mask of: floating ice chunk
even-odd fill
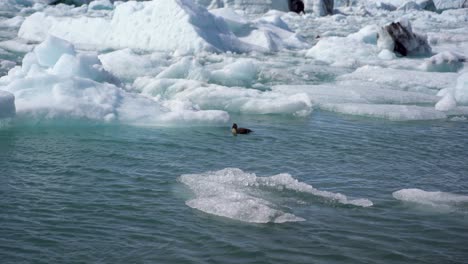
[[[339,80],[352,80],[372,82],[390,87],[394,89],[413,91],[420,91],[434,94],[439,90],[446,88],[454,87],[456,84],[456,79],[458,78],[458,74],[454,73],[445,73],[413,71],[398,69],[384,68],[376,66],[363,66],[352,73],[343,75],[337,78]]]
[[[309,44],[298,35],[291,31],[285,22],[281,18],[282,14],[278,14],[275,12],[269,12],[259,19],[256,20],[247,30],[237,33],[241,40],[255,47],[260,47],[262,51],[277,51],[284,48],[299,49],[310,48]]]
[[[102,63],[103,67],[114,75],[123,80],[130,80],[132,81],[139,76],[153,76],[161,72],[163,66],[166,66],[166,58],[156,53],[151,54],[139,55],[130,49],[124,49],[99,55],[99,58]]]
[[[223,69],[214,71],[211,74],[210,81],[219,84],[226,86],[234,86],[251,87],[253,83],[256,79],[258,72],[258,67],[255,62],[251,59],[240,59],[230,64],[226,65]]]
[[[14,95],[8,92],[0,90],[0,119],[5,118],[13,117],[15,115],[16,111],[15,103],[15,99]]]
[[[23,22],[24,21],[24,17],[20,16],[16,16],[12,18],[6,20],[0,21],[0,26],[3,27],[19,28]],[[1,7],[0,10],[3,10]]]
[[[16,66],[16,63],[12,61],[6,60],[0,60],[0,76],[3,75],[9,71],[11,69]]]
[[[379,32],[379,36],[378,45],[381,49],[385,49],[392,50],[397,53],[403,56],[411,55],[415,56],[426,55],[431,55],[432,50],[427,41],[427,36],[415,33],[413,33],[411,25],[409,21],[404,19],[395,23],[391,23],[383,27]]]
[[[464,55],[453,52],[447,51],[438,54],[425,61],[420,67],[423,70],[434,72],[456,72],[463,68],[464,64],[467,60],[467,59]]]
[[[189,57],[183,57],[182,59],[166,68],[155,77],[161,79],[180,79],[203,80],[207,80],[209,77],[209,73],[203,69],[203,67],[198,63],[196,59]]]
[[[377,44],[379,28],[375,25],[368,25],[363,28],[357,32],[349,35],[348,38],[353,39],[369,44]]]
[[[260,114],[276,114],[306,116],[312,112],[312,105],[308,96],[303,93],[293,94],[285,96],[284,94],[273,92],[264,92],[254,89],[249,89],[237,87],[228,87],[216,85],[212,85],[195,81],[186,80],[164,79],[154,79],[146,77],[142,77],[135,80],[133,88],[140,91],[145,95],[158,98],[170,100],[189,101],[200,107],[200,109],[214,109],[237,113]]]
[[[16,39],[17,40],[8,40],[0,42],[0,48],[2,48],[9,51],[20,53],[24,53],[29,52],[33,49],[33,45],[30,45]]]
[[[360,40],[356,40],[355,38],[331,37],[324,37],[326,38],[321,38],[319,42],[307,52],[306,56],[314,58],[321,61],[329,63],[333,66],[350,67],[355,67],[373,60],[377,59],[378,49],[376,45],[368,44]]]
[[[27,40],[42,41],[48,33],[65,39],[75,44],[90,45],[101,49],[106,48],[112,48],[116,49],[129,48],[157,51],[172,51],[177,50],[181,53],[187,53],[201,51],[211,51],[218,52],[229,51],[240,52],[249,50],[249,46],[240,41],[229,29],[223,19],[214,16],[202,7],[197,5],[192,0],[172,0],[166,1],[137,2],[133,1],[120,4],[115,8],[111,20],[104,17],[90,17],[86,16],[72,17],[67,17],[52,16],[39,12],[29,16],[21,26],[18,35]]]
[[[398,200],[405,202],[409,202],[418,204],[425,205],[437,208],[448,209],[455,209],[459,207],[468,205],[468,196],[464,195],[460,195],[446,192],[442,192],[438,191],[434,192],[425,191],[420,189],[403,189],[393,193],[393,197]]]
[[[284,206],[281,199],[272,199],[272,197],[278,196],[278,193],[289,194],[294,197],[295,194],[316,196],[343,204],[364,207],[372,206],[372,201],[365,199],[360,199],[352,200],[342,194],[319,190],[305,183],[298,181],[288,174],[280,174],[268,177],[259,177],[252,173],[247,173],[235,168],[228,168],[218,171],[214,171],[198,174],[187,174],[180,176],[179,180],[194,192],[195,197],[185,202],[188,206],[202,211],[211,214],[247,222],[258,223],[266,223],[270,222],[279,223],[287,222],[304,221],[303,219],[285,211]]]
[[[465,72],[459,76],[457,80],[457,84],[455,90],[455,99],[459,105],[468,105],[468,72]]]
[[[216,16],[221,17],[222,17],[227,24],[230,29],[236,34],[242,33],[243,31],[248,30],[251,25],[250,21],[249,21],[234,10],[231,8],[220,8],[218,9],[214,9],[209,11]]]
[[[356,103],[379,104],[433,104],[438,101],[438,97],[421,93],[402,91],[397,91],[386,89],[380,85],[366,82],[347,81],[343,81],[329,84],[313,85],[281,85],[272,87],[272,91],[278,92],[286,94],[306,93],[312,102],[320,107],[321,105],[331,103]]]
[[[383,60],[391,60],[396,58],[396,55],[394,53],[387,49],[383,49],[378,55],[378,57],[382,59]]]
[[[41,66],[50,67],[54,66],[55,64],[63,54],[68,54],[74,56],[75,52],[74,46],[70,43],[61,39],[57,38],[53,36],[48,36],[45,41],[40,44],[35,48],[34,52],[36,55],[38,62]]]
[[[321,108],[331,111],[345,114],[371,117],[388,119],[392,121],[407,121],[430,120],[446,119],[447,115],[442,112],[438,111],[432,107],[426,107],[406,105],[390,105],[368,104],[322,104]]]
[[[450,92],[449,92],[444,95],[444,97],[435,105],[435,109],[439,111],[446,111],[453,110],[457,105],[457,103],[455,99],[453,94]]]
[[[413,10],[417,11],[422,10],[422,7],[420,5],[413,1],[409,1],[398,7],[398,10],[409,11]]]
[[[442,10],[452,9],[463,8],[468,8],[468,2],[465,0],[434,0],[435,5],[437,9],[437,10],[441,11]]]

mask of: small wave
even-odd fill
[[[414,188],[412,189],[404,189],[394,192],[393,195],[394,198],[401,201],[419,204],[444,209],[454,209],[468,205],[468,196],[438,191],[432,192],[426,191],[419,189]]]
[[[248,173],[236,168],[228,168],[218,171],[212,171],[199,174],[187,174],[180,176],[179,180],[190,188],[196,197],[186,202],[189,207],[200,210],[207,213],[242,221],[256,223],[266,223],[270,222],[277,223],[305,221],[305,219],[284,211],[282,201],[274,198],[279,192],[288,191],[292,191],[303,194],[309,194],[331,200],[343,204],[364,207],[368,207],[373,205],[371,201],[367,199],[359,199],[353,200],[342,194],[319,190],[305,183],[299,181],[288,174],[280,174],[268,177],[258,177],[252,173]]]

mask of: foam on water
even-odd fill
[[[445,192],[437,191],[432,192],[414,188],[412,189],[404,189],[397,191],[393,193],[393,197],[398,200],[422,205],[429,206],[436,208],[453,210],[459,208],[468,206],[468,195],[462,195]]]
[[[285,173],[267,177],[259,177],[252,173],[248,173],[236,168],[227,168],[219,171],[211,171],[199,174],[187,174],[180,176],[179,180],[190,188],[194,193],[195,197],[187,201],[186,204],[191,207],[207,213],[247,222],[258,223],[266,223],[271,222],[278,223],[300,221],[304,221],[304,219],[293,214],[284,211],[285,205],[275,198],[283,193],[292,192],[298,195],[310,195],[315,196],[346,205],[351,205],[361,207],[369,207],[374,204],[368,199],[350,199],[346,196],[342,194],[319,190],[308,184],[299,181],[290,175]]]

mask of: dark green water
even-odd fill
[[[468,195],[468,122],[409,122],[399,123],[348,117],[316,111],[306,119],[246,116],[234,117],[236,121],[255,130],[253,135],[233,137],[228,128],[165,128],[55,123],[39,125],[11,124],[0,128],[0,263],[466,263],[468,256],[468,203],[447,204],[442,207],[403,202],[391,197],[394,191],[411,188]],[[185,202],[193,197],[191,191],[177,179],[182,174],[220,170],[230,166],[265,177],[284,172],[318,189],[342,193],[348,196],[370,199],[375,205],[366,208],[344,205],[307,194],[274,190],[269,192],[271,199],[282,199],[281,207],[307,221],[278,224],[254,224],[208,214],[188,207]]]

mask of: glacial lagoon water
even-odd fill
[[[468,239],[468,181],[466,155],[468,151],[467,122],[394,122],[345,116],[317,111],[307,118],[287,118],[275,116],[233,116],[237,122],[255,130],[253,135],[233,137],[228,127],[210,128],[164,128],[84,124],[10,125],[0,129],[0,191],[2,199],[0,206],[0,254],[4,263],[327,263],[374,263],[377,258],[380,263],[464,263],[468,257],[465,246]],[[305,219],[297,222],[258,224],[208,214],[187,206],[186,202],[194,198],[193,191],[180,181],[180,175],[222,170],[226,168],[237,168],[260,177],[288,173],[297,180],[318,189],[371,200],[372,207],[344,205],[336,201],[304,192],[279,188],[252,187],[250,195],[270,202],[272,207]],[[441,200],[434,204],[424,204],[432,197],[423,197],[415,202],[398,201],[391,194],[397,190],[415,188],[427,191],[441,191],[465,195],[465,201]]]
[[[280,13],[236,15],[228,9],[217,13],[233,20],[230,25],[244,40],[268,46],[267,52],[186,54],[178,51],[157,52],[146,50],[82,45],[52,38],[42,44],[42,52],[34,50],[39,42],[16,38],[21,26],[30,14],[40,12],[52,17],[63,16],[76,21],[78,31],[82,17],[110,19],[117,5],[100,10],[62,6],[49,7],[26,1],[0,2],[0,48],[0,89],[16,95],[16,117],[0,120],[0,263],[401,263],[466,263],[468,259],[468,140],[467,103],[463,101],[465,63],[461,62],[468,52],[466,8],[436,13],[417,10],[391,12],[371,5],[340,9],[340,13],[328,17],[302,16]],[[378,49],[377,28],[401,18],[408,19],[416,32],[427,34],[433,53],[424,57],[402,58]],[[434,106],[458,86],[462,96],[452,98],[460,105],[442,104],[453,108],[439,111]],[[231,122],[253,129],[254,134],[233,136],[230,131]],[[43,65],[35,60],[36,56],[64,58],[65,64]],[[45,29],[32,20],[31,33]],[[265,33],[282,36],[269,39],[258,37]],[[181,27],[190,31],[191,25],[181,23]],[[76,35],[59,30],[65,37]]]

